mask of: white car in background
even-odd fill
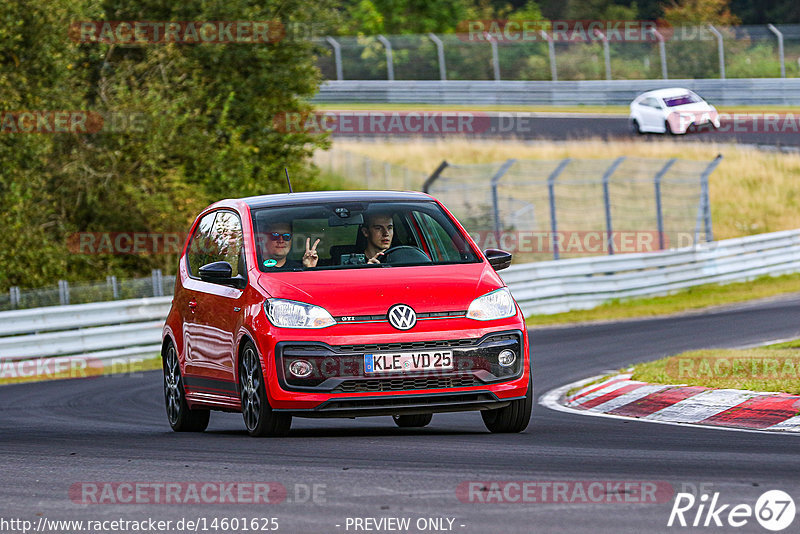
[[[684,134],[691,128],[707,127],[720,128],[719,114],[715,108],[695,93],[689,90],[681,88],[669,88],[646,92],[636,97],[630,105],[630,125],[633,132],[638,133],[655,133]]]

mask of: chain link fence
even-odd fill
[[[694,26],[660,29],[659,37],[625,40],[603,40],[592,34],[589,39],[558,39],[557,34],[533,33],[532,38],[506,39],[472,39],[463,34],[329,37],[315,40],[321,50],[317,65],[328,80],[569,80],[741,78],[800,77],[800,25],[767,25],[730,27]]]
[[[59,280],[57,286],[34,289],[21,289],[17,287],[11,287],[8,293],[0,294],[0,311],[86,303],[163,296],[172,294],[175,282],[175,275],[164,276],[160,270],[154,270],[149,277],[119,280],[114,276],[110,276],[103,282],[90,282],[73,285],[64,280]]]
[[[708,184],[709,177],[721,160],[721,155],[709,162],[674,159],[643,158],[535,160],[516,159],[482,164],[458,165],[443,162],[430,176],[355,153],[333,149],[315,154],[315,162],[324,169],[339,174],[355,187],[367,189],[414,190],[429,192],[448,207],[482,248],[502,248],[515,253],[515,263],[592,255],[650,251],[690,246],[713,240]]]

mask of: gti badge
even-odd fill
[[[417,316],[414,310],[410,306],[403,304],[398,304],[391,306],[388,312],[388,318],[391,325],[397,329],[402,330],[409,330],[416,324]]]

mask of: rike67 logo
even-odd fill
[[[711,496],[703,493],[698,499],[691,493],[678,493],[675,498],[667,526],[696,527],[730,527],[737,528],[747,525],[754,519],[764,528],[771,531],[782,531],[792,524],[796,513],[795,504],[791,496],[780,490],[771,490],[762,494],[757,500],[754,506],[743,503],[738,504],[722,503],[720,499],[720,493],[716,492]]]

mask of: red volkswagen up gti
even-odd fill
[[[512,255],[498,250],[480,251],[464,229],[438,201],[426,194],[410,192],[349,191],[281,194],[219,201],[202,212],[194,223],[180,259],[174,298],[163,332],[163,363],[166,412],[174,431],[204,431],[211,410],[242,412],[248,433],[255,436],[288,434],[292,417],[351,417],[391,415],[399,427],[425,427],[434,413],[477,410],[491,432],[520,432],[528,426],[532,405],[532,385],[527,333],[522,312],[495,271],[509,266]]]

